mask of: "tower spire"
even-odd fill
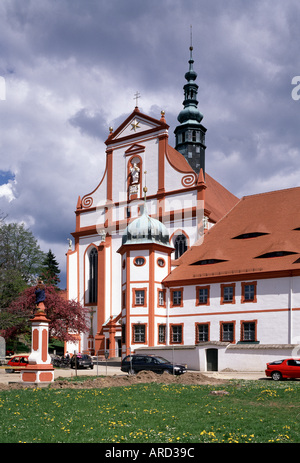
[[[198,99],[197,101],[198,86],[196,82],[197,74],[194,68],[192,26],[190,28],[190,45],[189,49],[190,55],[188,63],[189,63],[189,68],[185,75],[186,83],[183,88],[184,90],[184,102],[183,100],[184,109],[179,113],[178,118],[180,125],[175,128],[176,149],[181,152],[196,173],[199,173],[202,167],[204,174],[205,170],[205,135],[206,129],[201,123],[203,116],[198,108]]]
[[[197,77],[197,73],[194,71],[193,66],[194,62],[193,57],[193,53],[192,34],[192,24],[190,27],[190,48],[189,46],[190,53],[189,66],[189,70],[186,74],[185,77],[188,82],[193,81],[195,81]],[[196,84],[197,89],[198,91],[198,87]],[[198,105],[198,102],[197,103]]]

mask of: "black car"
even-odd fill
[[[92,359],[89,355],[83,354],[75,354],[71,359],[70,364],[71,368],[89,368],[93,369],[94,367],[92,360]],[[77,361],[77,366],[76,364]]]
[[[129,355],[124,358],[121,363],[121,371],[126,372],[133,374],[137,373],[142,370],[153,371],[156,373],[161,374],[166,371],[171,374],[179,375],[185,373],[187,370],[185,365],[174,365],[169,361],[164,358],[159,356],[145,355]]]

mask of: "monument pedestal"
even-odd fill
[[[54,381],[54,370],[48,350],[49,322],[46,316],[44,303],[41,301],[38,305],[38,309],[34,317],[31,321],[32,325],[32,344],[31,353],[28,360],[29,362],[26,368],[21,373],[21,381],[28,384],[44,385],[46,385]]]
[[[51,364],[49,368],[45,368],[44,365],[28,365],[25,370],[21,371],[21,381],[30,385],[38,385],[36,386],[47,385],[54,381],[54,370]]]

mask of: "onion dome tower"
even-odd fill
[[[122,245],[118,251],[121,255],[122,269],[122,355],[128,355],[137,347],[159,345],[159,334],[158,325],[163,323],[165,327],[166,305],[166,290],[162,283],[169,273],[171,268],[171,255],[174,249],[169,243],[169,234],[167,229],[160,221],[149,216],[146,205],[146,187],[144,187],[145,196],[144,201],[144,208],[142,214],[128,225],[122,237]]]
[[[180,124],[174,131],[176,144],[175,148],[183,155],[196,173],[199,174],[201,168],[203,169],[203,173],[205,176],[205,151],[206,147],[205,142],[205,134],[207,129],[201,124],[203,116],[198,109],[198,103],[197,99],[198,87],[196,83],[197,74],[193,68],[194,61],[192,53],[193,51],[193,47],[191,43],[190,50],[189,69],[185,76],[187,82],[184,86],[184,99],[183,103],[184,107],[180,112],[177,118]]]
[[[152,218],[148,215],[147,209],[146,202],[144,202],[143,211],[141,215],[130,223],[127,227],[122,237],[122,245],[137,244],[147,244],[154,243],[170,247],[169,240],[169,234],[167,229],[163,223],[156,219]]]

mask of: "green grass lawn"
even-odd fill
[[[125,387],[114,387],[102,389],[55,389],[43,388],[0,391],[0,443],[32,442],[51,443],[187,443],[237,443],[300,442],[300,382],[288,381],[277,383],[270,381],[233,381],[228,385],[221,387],[201,385],[191,386],[168,384],[141,384]],[[224,388],[230,394],[221,396],[211,395],[210,391]]]

